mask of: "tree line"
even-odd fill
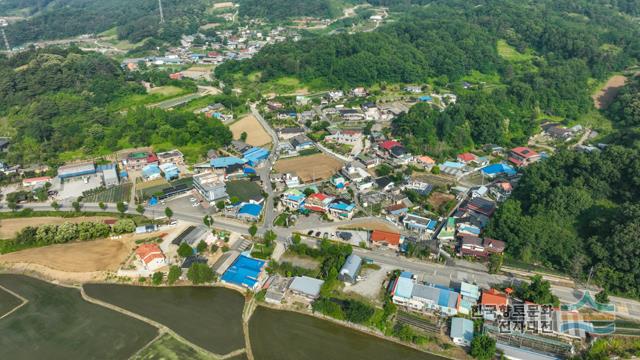
[[[136,225],[134,221],[130,219],[120,219],[112,227],[101,222],[88,222],[72,223],[66,222],[60,225],[54,225],[28,226],[18,232],[13,240],[3,240],[0,252],[4,253],[17,249],[67,243],[73,241],[86,241],[106,237],[112,234],[121,234],[135,232]]]

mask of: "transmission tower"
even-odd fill
[[[162,0],[158,0],[159,5],[160,19],[160,23],[164,23],[164,18],[162,4]]]
[[[8,26],[8,22],[4,19],[0,19],[0,32],[2,33],[3,41],[4,39],[4,44],[7,50],[7,51],[11,52],[11,48],[9,44],[8,39],[6,35],[5,30],[4,28]]]

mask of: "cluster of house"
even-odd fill
[[[226,182],[233,180],[237,180],[245,178],[256,179],[256,173],[255,166],[259,165],[269,157],[270,152],[266,149],[258,147],[252,147],[236,140],[234,145],[242,156],[228,156],[218,157],[216,153],[210,154],[210,158],[207,162],[195,165],[195,170],[199,173],[193,176],[193,187],[203,202],[210,206],[220,201],[229,200]],[[246,202],[235,204],[231,204],[225,209],[225,214],[249,221],[257,221],[261,215],[263,198],[260,196]]]
[[[209,118],[214,118],[222,121],[223,122],[228,122],[233,121],[234,117],[233,113],[227,110],[223,104],[219,103],[214,103],[195,111],[197,113],[203,114]]]
[[[283,206],[291,210],[303,212],[314,212],[324,214],[339,220],[351,219],[355,212],[356,206],[351,201],[320,192],[316,192],[307,196],[301,191],[295,188],[290,188],[281,195],[280,201]]]
[[[568,311],[553,307],[547,304],[536,304],[522,301],[510,295],[510,288],[502,292],[495,289],[481,289],[476,285],[465,282],[458,282],[451,287],[419,282],[412,273],[406,271],[400,273],[391,283],[389,289],[392,300],[395,304],[411,311],[434,314],[443,317],[451,317],[450,336],[455,344],[469,347],[474,336],[474,322],[468,318],[481,319],[484,323],[484,330],[494,336],[507,338],[506,334],[513,336],[520,347],[538,351],[547,351],[572,352],[571,340],[585,338],[585,329],[591,326],[570,326],[574,323],[585,324],[578,312],[574,310]]]
[[[179,47],[171,48],[162,56],[157,56],[138,58],[126,58],[121,63],[122,67],[131,71],[137,71],[141,63],[150,66],[179,65],[190,64],[203,64],[218,65],[229,60],[241,60],[251,58],[266,45],[284,41],[288,39],[297,39],[299,35],[295,31],[278,26],[267,33],[247,27],[239,27],[236,31],[228,30],[222,30],[216,31],[216,37],[210,37],[200,33],[182,36]],[[186,70],[175,74],[172,78],[179,79],[186,77],[196,80],[210,80],[210,70],[206,75],[196,71]],[[204,39],[203,43],[199,45],[194,44],[196,38]],[[199,47],[203,49],[202,53],[196,52],[192,50]]]

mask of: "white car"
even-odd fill
[[[196,203],[191,204],[193,205],[191,206],[196,207],[200,206],[200,204],[196,202]]]
[[[196,202],[197,200],[197,199],[193,197],[191,198],[190,199],[191,202]]]

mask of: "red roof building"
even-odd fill
[[[157,244],[142,244],[137,248],[135,252],[137,257],[143,264],[146,269],[150,271],[153,271],[166,265],[165,258],[164,254],[160,248]]]
[[[402,146],[402,144],[397,141],[393,140],[385,140],[387,141],[383,141],[378,145],[382,148],[388,151],[389,151],[393,148],[398,146]]]
[[[502,307],[506,306],[508,302],[508,298],[506,294],[501,293],[494,289],[487,290],[483,290],[481,298],[481,306],[495,306],[498,310],[502,305]]]
[[[334,199],[335,198],[322,193],[316,193],[311,195],[305,200],[304,204],[304,208],[311,211],[320,212],[327,212],[329,206]]]
[[[376,245],[380,246],[384,246],[392,248],[398,248],[401,243],[401,235],[397,233],[387,232],[386,231],[374,230],[371,234],[370,241]]]
[[[51,177],[46,176],[44,177],[39,177],[29,178],[23,179],[22,183],[24,187],[31,187],[31,186],[35,187],[44,186],[47,182],[51,182]]]
[[[468,153],[463,153],[458,155],[457,158],[460,162],[467,163],[472,162],[477,160],[477,156],[471,153],[466,152]]]
[[[516,147],[511,150],[509,154],[509,161],[518,166],[523,167],[527,166],[532,163],[537,161],[541,158],[539,154],[533,150],[527,147]]]

